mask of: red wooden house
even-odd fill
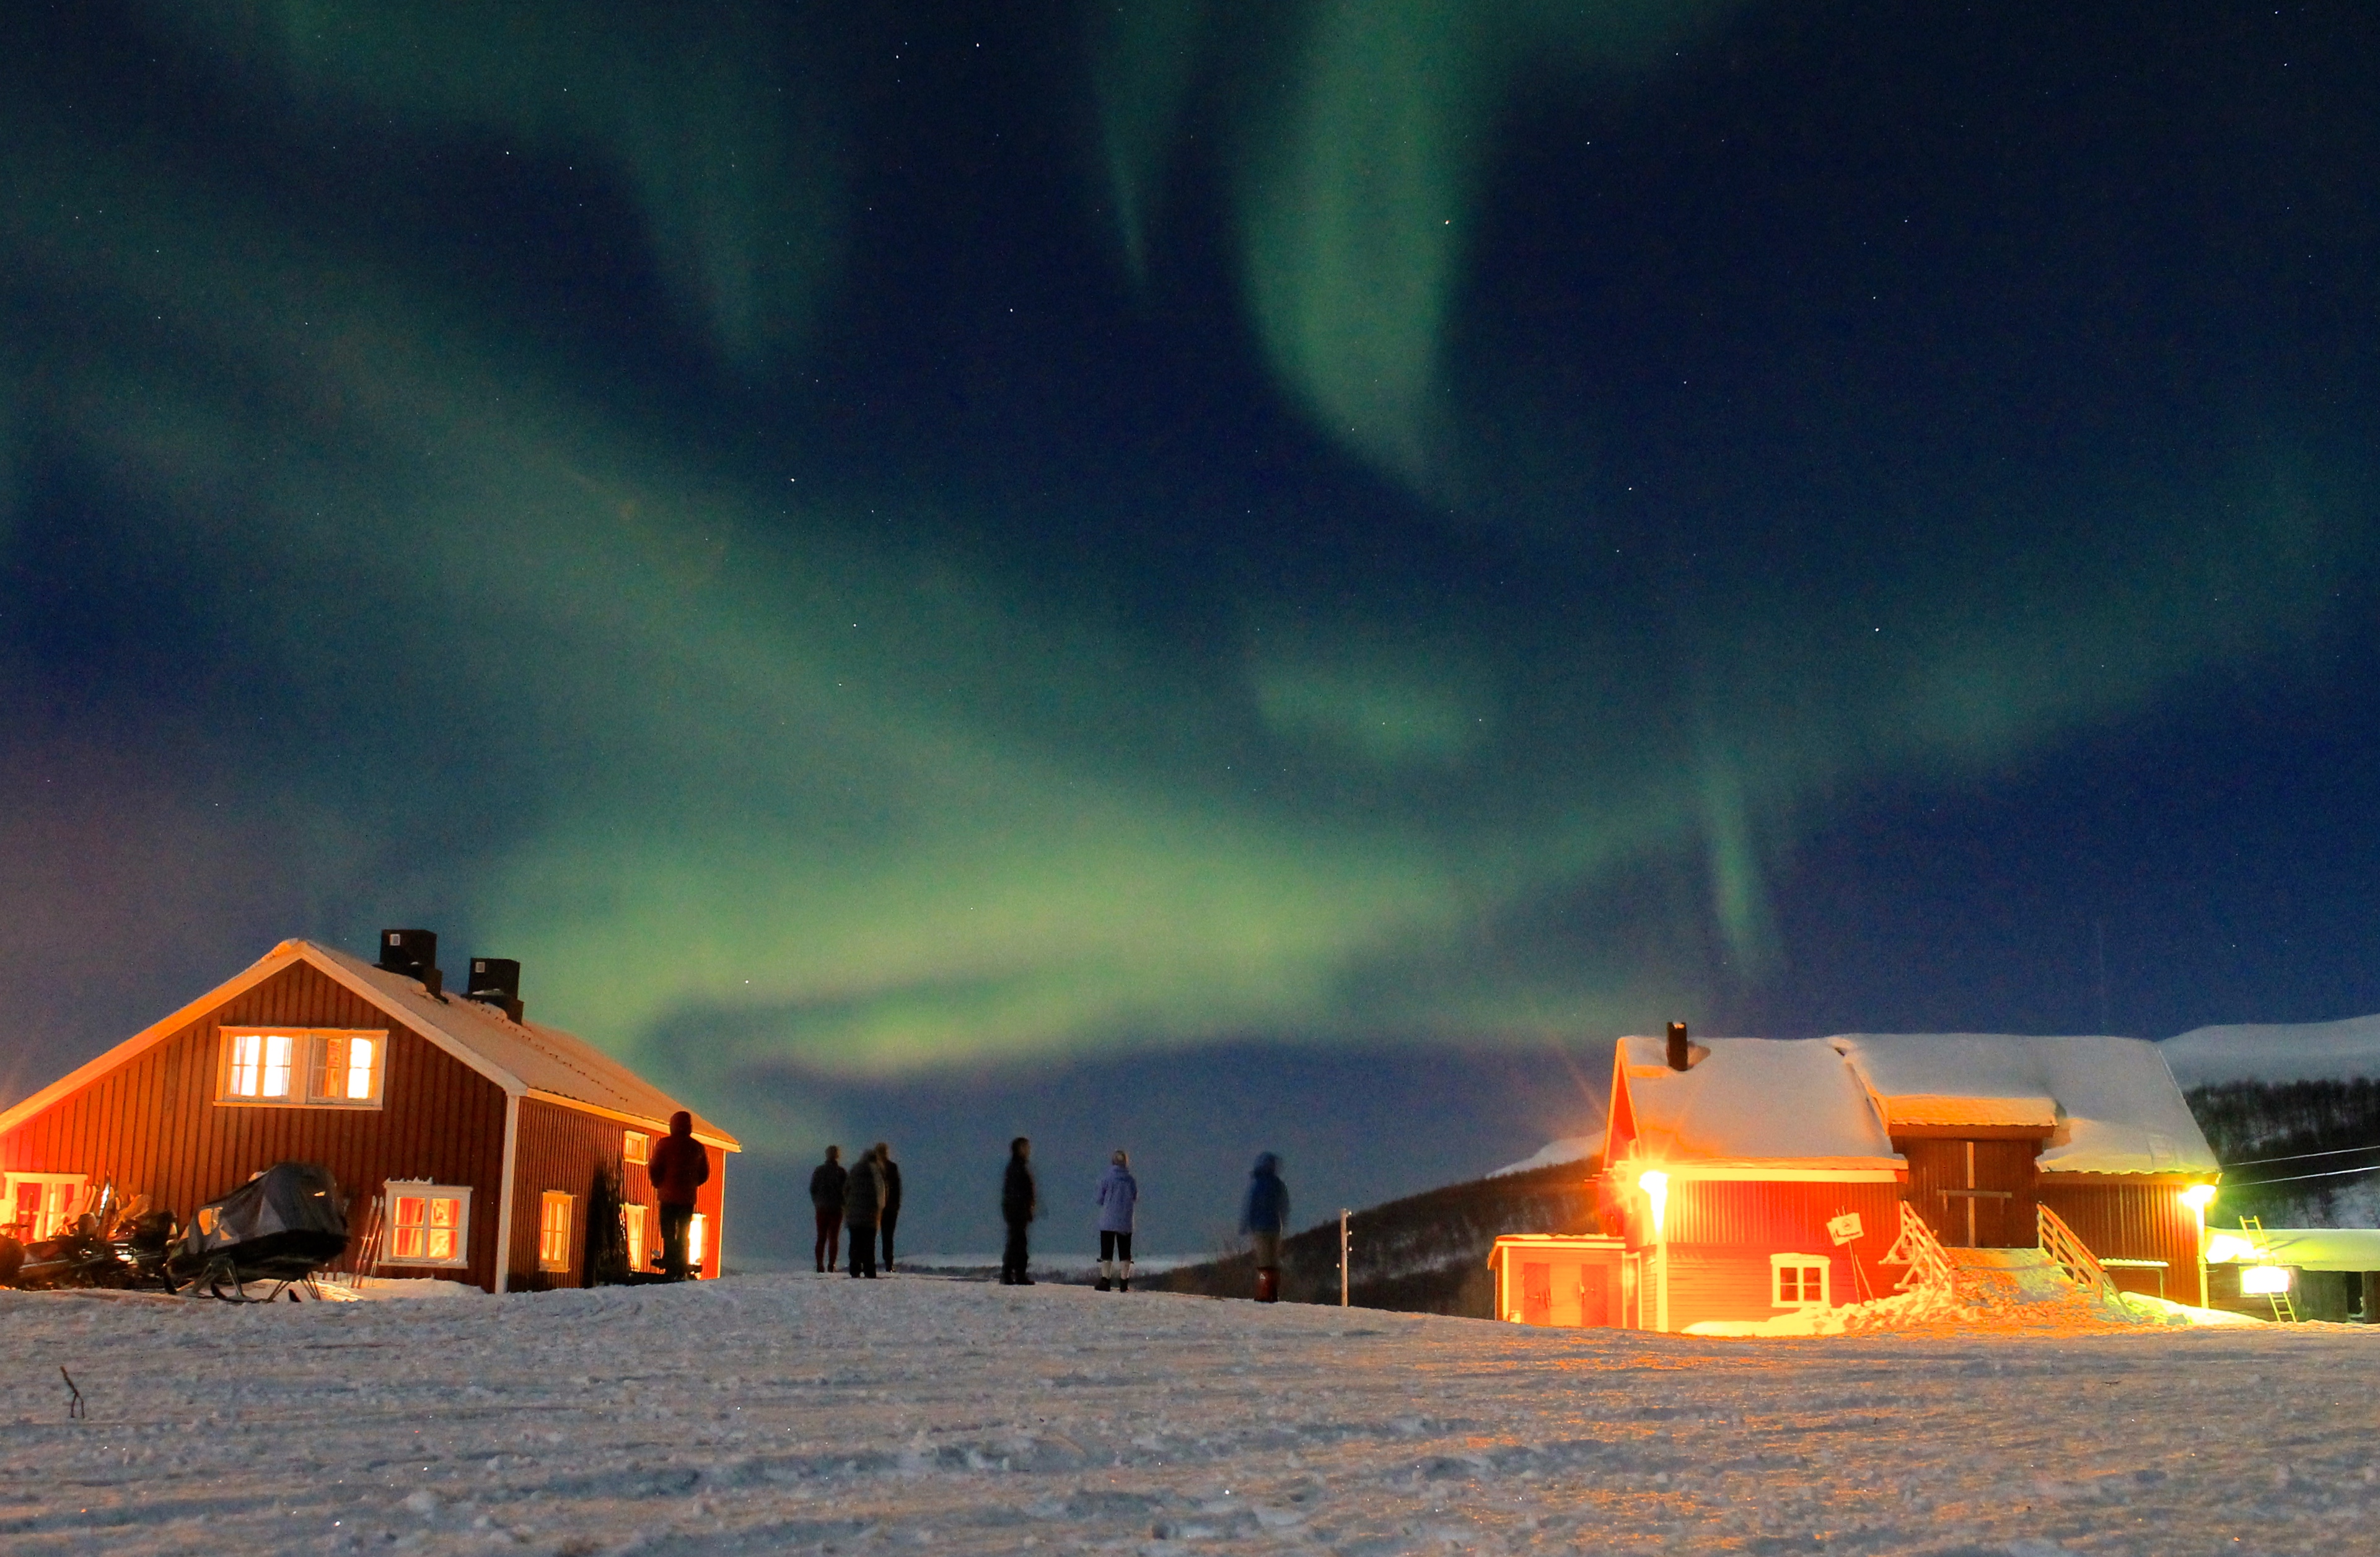
[[[1814,1040],[1718,1040],[1696,1044],[1678,1027],[1667,1039],[1622,1038],[1616,1054],[1599,1206],[1605,1237],[1568,1240],[1576,1249],[1499,1247],[1500,1314],[1556,1323],[1571,1293],[1553,1263],[1572,1255],[1586,1286],[1608,1283],[1609,1296],[1576,1304],[1581,1320],[1657,1331],[1772,1320],[1791,1309],[1841,1306],[1892,1293],[1905,1271],[1880,1263],[1895,1241],[1905,1201],[1948,1247],[2037,1247],[2037,1206],[2061,1216],[2122,1286],[2202,1305],[2201,1216],[2217,1165],[2155,1044],[2120,1038],[2027,1038],[1987,1035],[1857,1035]]]
[[[516,963],[478,957],[462,990],[446,991],[428,931],[384,931],[377,965],[307,941],[288,941],[231,980],[0,1114],[0,1218],[23,1237],[46,1236],[103,1180],[184,1216],[283,1159],[322,1162],[352,1195],[351,1222],[379,1202],[378,1273],[458,1280],[493,1292],[584,1284],[587,1212],[600,1169],[619,1170],[632,1262],[646,1269],[657,1246],[657,1222],[642,1163],[679,1104],[581,1038],[524,1019]],[[694,1134],[713,1160],[693,1230],[704,1272],[717,1273],[723,1237],[724,1155],[739,1143],[698,1116]]]

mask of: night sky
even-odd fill
[[[749,1256],[792,1251],[816,1148],[889,1137],[908,1166],[912,1247],[990,1248],[1003,1142],[1038,1137],[1055,1248],[1089,1244],[1088,1188],[1111,1145],[1137,1149],[1148,1247],[1196,1249],[1221,1236],[1248,1157],[1282,1150],[1301,1221],[1479,1172],[1597,1125],[1611,1037],[1682,1017],[1713,1033],[1966,1028],[2141,1034],[2380,1011],[2380,15],[2364,6],[1776,4],[1776,0],[1181,0],[961,6],[30,0],[0,13],[0,1092],[20,1096],[299,934],[365,952],[382,925],[434,927],[446,955],[518,957],[531,1016],[587,1033],[745,1137],[731,1235]]]

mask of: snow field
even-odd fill
[[[2368,1552],[2380,1514],[2380,1449],[2367,1425],[2380,1333],[2327,1325],[2024,1338],[1890,1335],[1796,1342],[1660,1337],[1075,1288],[797,1275],[494,1298],[241,1307],[104,1295],[0,1295],[1,1548],[10,1552],[838,1552],[1099,1551],[1175,1557],[1238,1551],[1681,1551],[1979,1554]],[[68,1420],[63,1364],[89,1400],[89,1419]]]

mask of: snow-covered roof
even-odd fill
[[[2210,1223],[2207,1258],[2211,1263],[2274,1263],[2305,1270],[2362,1271],[2380,1270],[2380,1229],[2265,1228],[2259,1241],[2254,1235],[2227,1231],[2218,1224]]]
[[[302,961],[385,1012],[515,1096],[540,1094],[666,1130],[670,1115],[684,1106],[589,1042],[560,1028],[512,1020],[493,1006],[457,995],[435,998],[411,977],[386,971],[347,953],[303,940],[289,940],[225,984],[0,1114],[1,1132],[186,1028],[237,994]],[[726,1150],[741,1150],[735,1138],[697,1114],[693,1127],[698,1137]]]
[[[1666,1063],[1666,1039],[1638,1036],[1620,1039],[1617,1063],[1625,1080],[1637,1156],[1659,1160],[1751,1162],[1791,1159],[1811,1166],[1868,1166],[1897,1162],[1896,1154],[1866,1094],[1837,1052],[1823,1041],[1728,1039],[1695,1040],[1690,1069],[1673,1072]]]
[[[2197,1028],[2165,1040],[2160,1046],[2177,1080],[2185,1088],[2235,1081],[2283,1082],[2380,1077],[2380,1014],[2313,1024],[2212,1026]]]
[[[1852,1034],[1823,1040],[1842,1053],[1893,1128],[1919,1125],[2001,1125],[2052,1129],[2036,1163],[2044,1173],[2215,1173],[2218,1168],[2157,1043],[2114,1036],[2046,1037],[1989,1034]]]

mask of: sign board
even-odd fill
[[[1831,1219],[1828,1224],[1828,1230],[1835,1245],[1840,1246],[1855,1241],[1863,1235],[1864,1228],[1860,1213],[1849,1212]]]

